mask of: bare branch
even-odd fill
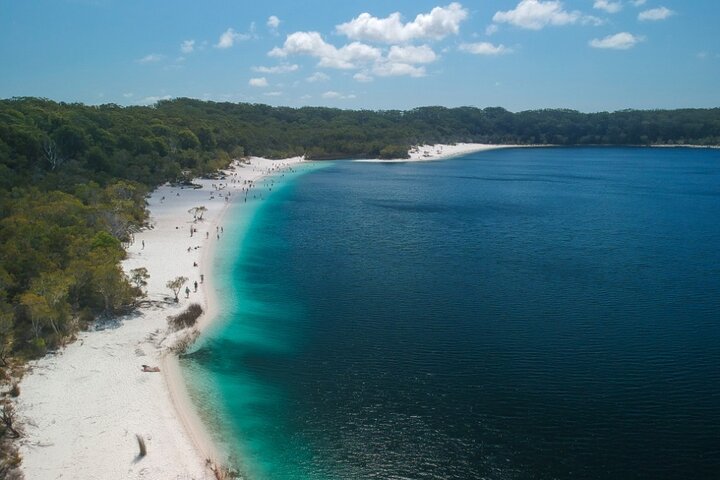
[[[46,160],[49,162],[51,170],[55,170],[63,164],[65,160],[61,155],[54,140],[48,137],[46,137],[43,142],[43,151],[45,155]]]

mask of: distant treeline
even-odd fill
[[[178,181],[217,170],[236,158],[253,155],[275,158],[304,155],[312,159],[371,157],[404,157],[412,145],[427,143],[479,142],[484,143],[583,145],[720,144],[720,109],[699,109],[640,111],[586,114],[568,110],[542,110],[513,113],[501,108],[455,108],[427,107],[404,111],[356,111],[311,107],[297,109],[250,104],[217,103],[188,99],[164,100],[153,106],[123,107],[111,104],[98,106],[61,103],[35,98],[0,99],[0,377],[8,356],[33,356],[55,347],[101,313],[111,314],[131,305],[141,292],[142,274],[132,281],[124,276],[118,262],[125,256],[123,246],[146,220],[144,197],[149,189],[165,181]]]

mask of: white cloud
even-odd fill
[[[664,20],[671,16],[675,14],[675,12],[663,6],[661,7],[655,8],[643,11],[644,12],[639,13],[638,18],[641,21],[653,21]]]
[[[268,19],[266,23],[267,27],[271,29],[272,30],[276,30],[279,26],[281,22],[279,18],[275,15],[271,15]]]
[[[392,46],[389,51],[387,58],[390,62],[400,63],[415,64],[431,63],[437,60],[437,56],[433,50],[427,45],[420,46]]]
[[[131,98],[135,95],[131,92],[126,92],[128,93],[124,93],[121,95],[125,98]]]
[[[311,83],[322,82],[329,80],[330,78],[328,75],[322,72],[315,72],[314,74],[308,77],[307,77],[306,81]]]
[[[267,78],[263,77],[258,77],[260,78],[251,78],[248,82],[250,86],[255,87],[263,88],[268,86]]]
[[[242,34],[237,32],[232,28],[228,28],[220,37],[215,47],[224,49],[232,47],[236,42],[244,40],[248,40],[251,36],[247,34]]]
[[[338,92],[334,91],[325,91],[321,96],[326,99],[355,99],[356,95],[352,94],[344,95]]]
[[[487,36],[491,36],[498,32],[500,27],[494,24],[492,24],[487,27],[486,28],[485,33]]]
[[[583,16],[580,12],[576,11],[571,12],[564,10],[562,3],[557,0],[541,1],[543,0],[521,0],[515,9],[507,11],[497,11],[493,17],[493,21],[497,23],[508,23],[526,29],[539,30],[547,26],[559,26],[573,24],[583,20]]]
[[[501,44],[497,45],[487,42],[481,42],[477,43],[464,43],[459,46],[459,50],[472,54],[490,56],[495,56],[512,53],[512,49]]]
[[[618,1],[600,0],[595,0],[593,8],[606,11],[608,13],[616,13],[622,10],[622,3]]]
[[[374,62],[382,57],[382,52],[377,48],[358,42],[354,42],[339,48],[325,42],[318,32],[295,32],[287,37],[282,48],[277,47],[269,52],[269,56],[285,58],[289,55],[306,55],[319,58],[319,66],[323,67],[341,69],[354,69],[361,65]]]
[[[267,92],[262,95],[264,95],[270,97],[277,97],[282,95],[284,93],[280,91],[270,91],[272,92]]]
[[[193,52],[195,48],[195,40],[186,40],[181,43],[180,49],[182,53],[188,54]]]
[[[164,55],[152,53],[153,54],[149,54],[142,58],[137,60],[137,62],[142,64],[155,63],[162,61],[165,57]]]
[[[372,73],[377,76],[385,77],[394,76],[401,76],[422,77],[426,75],[425,67],[418,67],[405,63],[401,63],[386,61],[382,61],[375,64],[372,69]]]
[[[632,0],[632,2],[635,7],[639,7],[645,4],[647,0]]]
[[[163,96],[149,96],[142,99],[137,102],[138,104],[143,105],[149,105],[157,103],[159,101],[164,100],[168,100],[172,98],[170,95],[165,95]]]
[[[318,67],[351,70],[362,70],[363,73],[355,78],[360,81],[367,81],[371,79],[370,74],[377,76],[398,76],[405,75],[417,77],[426,75],[425,69],[415,65],[431,63],[437,60],[438,56],[429,46],[395,45],[391,47],[385,57],[381,49],[359,42],[353,42],[338,48],[326,42],[318,32],[296,32],[288,36],[282,47],[277,47],[269,52],[269,56],[284,58],[290,55],[308,55],[319,59]]]
[[[623,32],[608,36],[602,39],[594,39],[589,42],[590,46],[594,48],[607,49],[627,50],[633,47],[638,43],[645,39],[641,36],[637,36],[627,32]]]
[[[352,77],[357,81],[363,83],[368,83],[373,81],[374,79],[371,75],[366,72],[358,72]]]
[[[428,13],[420,14],[411,22],[403,23],[399,12],[392,13],[386,18],[375,17],[368,13],[363,13],[350,21],[336,26],[336,31],[354,40],[360,40],[384,43],[403,43],[418,39],[425,39],[440,40],[449,35],[458,35],[460,25],[468,16],[468,11],[456,1],[444,7],[435,7]]]
[[[355,68],[354,64],[361,64],[378,60],[382,55],[381,50],[359,42],[353,42],[336,50],[337,54],[331,57],[321,58],[320,66],[335,68]]]
[[[298,70],[299,66],[296,64],[284,64],[276,66],[269,67],[263,66],[253,66],[252,70],[259,73],[274,74],[281,74],[293,72]]]

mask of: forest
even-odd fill
[[[108,316],[131,309],[142,293],[142,276],[127,278],[120,266],[125,246],[146,222],[145,195],[161,182],[184,182],[198,175],[208,175],[237,158],[251,155],[279,158],[300,155],[315,159],[406,157],[409,148],[415,144],[469,142],[519,144],[593,145],[720,144],[720,108],[586,113],[568,110],[542,110],[513,113],[501,108],[458,108],[426,107],[405,111],[356,111],[314,107],[296,109],[255,104],[218,103],[188,99],[165,100],[151,106],[86,105],[35,98],[0,99],[0,380],[12,357],[23,361],[57,348],[100,316]]]

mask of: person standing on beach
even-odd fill
[[[185,291],[186,295],[186,298],[189,298],[190,291],[189,287],[186,287]]]

